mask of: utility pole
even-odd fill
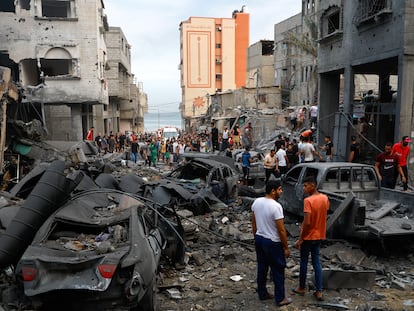
[[[258,113],[259,109],[259,74],[260,76],[259,68],[257,68],[255,73],[256,77],[256,115],[260,114]]]

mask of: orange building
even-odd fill
[[[245,86],[246,81],[247,51],[249,46],[250,18],[247,8],[243,6],[241,11],[235,10],[230,18],[190,17],[188,21],[183,21],[180,25],[180,62],[182,97],[181,113],[184,124],[186,130],[193,129],[198,124],[197,120],[206,114],[210,105],[211,95],[231,89],[231,90]]]

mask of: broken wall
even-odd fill
[[[93,124],[87,121],[82,121],[81,115],[83,111],[76,106],[83,104],[93,105],[98,104],[108,104],[108,91],[105,73],[105,66],[107,59],[106,45],[103,36],[105,29],[102,0],[89,0],[81,1],[69,0],[57,1],[45,0],[27,1],[21,0],[13,2],[14,10],[7,10],[7,3],[2,1],[0,8],[0,18],[4,27],[0,35],[0,50],[5,51],[9,54],[10,59],[19,66],[19,82],[28,90],[23,100],[53,106],[63,105],[69,107],[69,113],[60,114],[72,126],[63,129],[61,125],[49,130],[54,136],[49,139],[67,139],[67,129],[71,129],[70,140],[79,140],[83,138],[83,131]],[[96,121],[94,125],[98,131],[103,126],[103,122]],[[96,115],[91,119],[99,120],[102,115]],[[91,120],[90,116],[85,115],[84,120]],[[79,120],[75,124],[71,119]],[[47,119],[46,124],[52,124]]]

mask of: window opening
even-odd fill
[[[0,12],[11,12],[15,13],[15,7],[14,0],[1,0],[0,3]]]
[[[51,17],[66,18],[70,17],[70,2],[68,1],[45,0],[44,0],[42,2],[42,16],[47,17]]]
[[[30,10],[30,0],[20,0],[20,3],[19,1],[21,9],[28,10]]]
[[[72,60],[64,59],[41,59],[41,64],[42,72],[43,70],[45,76],[53,77],[55,76],[68,75],[72,74],[71,69]]]
[[[328,34],[330,34],[340,29],[340,16],[339,11],[338,11],[327,17],[328,25]]]

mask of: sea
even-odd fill
[[[145,132],[152,132],[156,131],[160,128],[168,126],[172,126],[181,129],[183,128],[182,120],[180,111],[175,112],[149,112],[144,115],[144,126]]]

